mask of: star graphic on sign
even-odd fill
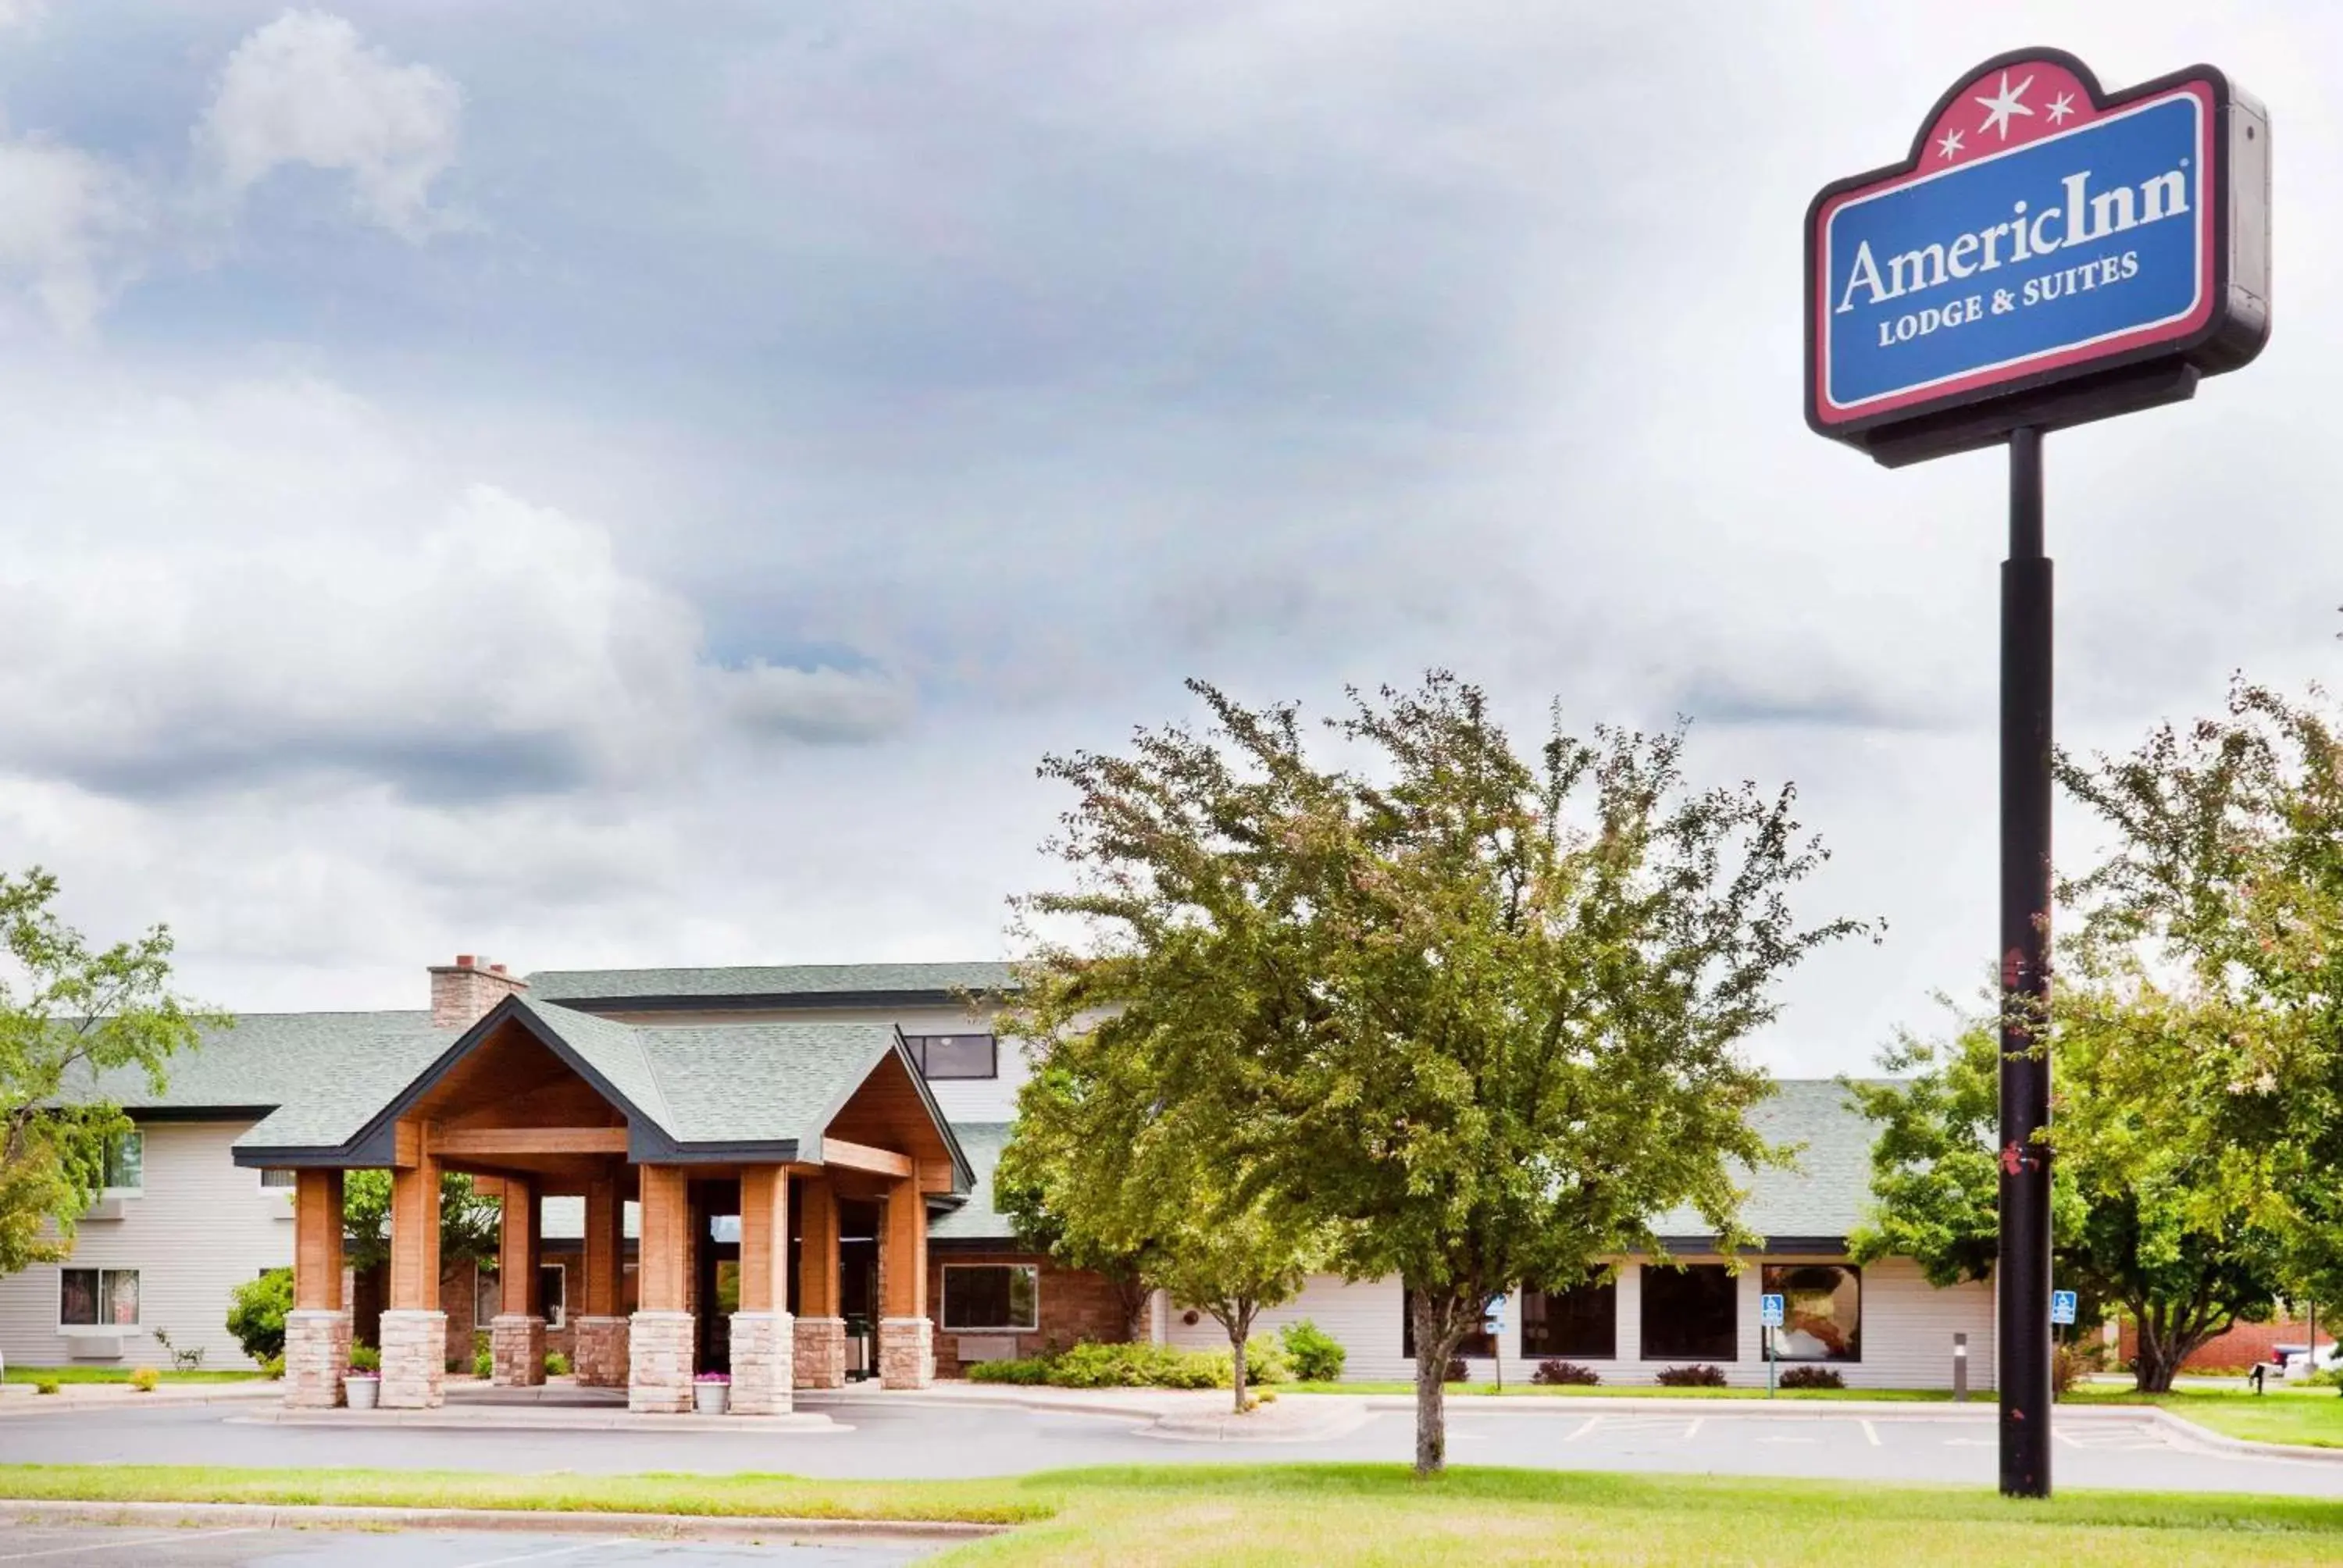
[[[2061,94],[2048,105],[2046,113],[2053,124],[2062,123],[2065,118],[2076,112],[2070,94]]]
[[[1939,141],[1940,156],[1948,160],[1957,156],[1962,149],[1963,133],[1954,129]]]
[[[2013,90],[2009,84],[2007,72],[2004,71],[2001,76],[1999,92],[1993,97],[1976,97],[1974,101],[1989,110],[1986,117],[1977,128],[1981,131],[1998,129],[2002,140],[2006,141],[2012,115],[2022,115],[2031,118],[2033,111],[2019,101],[2034,79],[2030,75]]]

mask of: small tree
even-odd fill
[[[1020,1134],[1004,1149],[991,1178],[994,1209],[1010,1221],[1021,1245],[1048,1254],[1066,1268],[1086,1271],[1105,1279],[1116,1293],[1126,1339],[1139,1338],[1148,1299],[1158,1283],[1152,1267],[1158,1252],[1152,1237],[1110,1239],[1090,1225],[1070,1223],[1050,1206],[1052,1191],[1062,1194],[1080,1175],[1066,1141],[1053,1131],[1070,1121],[1073,1107],[1064,1101],[1075,1091],[1066,1070],[1043,1068],[1021,1089]]]
[[[103,1185],[107,1152],[133,1126],[115,1098],[126,1080],[163,1093],[168,1058],[197,1044],[201,1028],[232,1021],[188,1003],[171,989],[172,938],[159,924],[138,938],[96,951],[51,909],[59,887],[55,877],[35,867],[20,878],[0,873],[0,940],[10,962],[0,968],[0,1276],[71,1254],[77,1220]]]
[[[1223,1327],[1232,1346],[1233,1408],[1240,1414],[1249,1408],[1247,1345],[1260,1311],[1294,1298],[1325,1253],[1323,1238],[1273,1200],[1263,1198],[1233,1213],[1199,1206],[1187,1222],[1172,1231],[1162,1247],[1161,1279],[1172,1302],[1202,1311]]]
[[[1785,895],[1822,858],[1791,816],[1792,792],[1687,789],[1680,767],[1682,739],[1598,729],[1590,741],[1553,731],[1534,761],[1520,758],[1477,689],[1435,671],[1417,691],[1361,698],[1333,728],[1355,769],[1312,758],[1295,709],[1249,709],[1199,682],[1212,729],[1141,731],[1129,755],[1050,758],[1041,769],[1077,794],[1057,848],[1076,872],[1073,888],[1025,900],[1026,930],[1069,919],[1087,929],[1085,950],[1039,942],[1035,969],[1058,985],[1035,1032],[1054,1043],[1079,1010],[1112,1014],[1082,1035],[1143,1041],[1085,1086],[1140,1129],[1166,1119],[1196,1130],[1237,1214],[1264,1198],[1331,1238],[1332,1265],[1353,1279],[1399,1275],[1414,1297],[1420,1472],[1444,1464],[1443,1371],[1492,1299],[1530,1280],[1579,1277],[1608,1257],[1659,1248],[1649,1221],[1679,1203],[1694,1206],[1729,1250],[1738,1241],[1736,1169],[1777,1161],[1745,1115],[1770,1087],[1735,1047],[1775,1014],[1774,981],[1817,946],[1861,929],[1851,921],[1801,928]]]
[[[251,1359],[264,1363],[283,1353],[287,1332],[286,1319],[293,1305],[293,1271],[289,1268],[272,1269],[234,1289],[226,1327]]]

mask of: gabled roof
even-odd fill
[[[742,1008],[768,1009],[946,1003],[970,993],[997,992],[1015,989],[1010,965],[998,962],[856,964],[538,971],[527,977],[531,997],[597,1011]]]
[[[1014,1124],[1002,1122],[963,1122],[954,1129],[960,1145],[970,1161],[974,1177],[966,1201],[954,1211],[930,1219],[929,1234],[931,1241],[998,1241],[1014,1237],[1014,1226],[996,1209],[993,1192],[993,1173]]]
[[[344,1083],[319,1084],[293,1095],[233,1145],[239,1165],[387,1164],[399,1117],[504,1024],[518,1024],[579,1075],[628,1119],[629,1158],[639,1162],[719,1162],[746,1158],[820,1161],[824,1129],[862,1084],[890,1055],[899,1060],[954,1161],[954,1192],[965,1192],[974,1178],[966,1157],[891,1023],[749,1023],[677,1028],[638,1027],[516,994],[459,1036],[439,1035],[396,1055],[403,1072],[380,1064]]]
[[[433,1027],[427,1011],[402,1011],[242,1015],[232,1028],[204,1030],[197,1047],[168,1059],[166,1089],[158,1096],[141,1072],[121,1069],[99,1076],[93,1091],[146,1120],[267,1114],[266,1122],[292,1142],[336,1141],[355,1132],[381,1102],[447,1050],[461,1031]]]
[[[1876,1130],[1854,1104],[1845,1089],[1834,1080],[1778,1080],[1775,1094],[1752,1108],[1751,1125],[1770,1143],[1799,1145],[1795,1168],[1739,1173],[1748,1195],[1741,1211],[1745,1227],[1766,1240],[1768,1251],[1798,1251],[1801,1240],[1835,1246],[1860,1223],[1869,1200],[1870,1154]],[[1660,1217],[1653,1231],[1674,1250],[1689,1251],[1714,1241],[1709,1225],[1694,1211],[1681,1209]]]

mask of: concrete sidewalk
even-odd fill
[[[0,1418],[67,1411],[151,1405],[182,1405],[234,1402],[264,1402],[282,1398],[282,1383],[258,1377],[241,1382],[163,1383],[151,1392],[141,1392],[126,1383],[63,1383],[55,1394],[40,1395],[33,1385],[11,1382],[0,1385]]]
[[[604,1512],[181,1503],[75,1503],[0,1499],[0,1525],[21,1523],[136,1525],[160,1528],[357,1529],[412,1531],[473,1530],[544,1533],[761,1541],[850,1542],[872,1545],[959,1543],[1001,1533],[1011,1525],[940,1521],[705,1515]]]

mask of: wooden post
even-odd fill
[[[827,1179],[815,1178],[803,1181],[799,1266],[799,1315],[828,1320],[840,1315],[839,1224],[835,1188]]]
[[[437,1311],[440,1305],[441,1241],[440,1229],[440,1168],[437,1157],[427,1149],[427,1140],[418,1139],[413,1163],[394,1169],[391,1210],[390,1309]]]
[[[539,1234],[538,1195],[534,1181],[511,1177],[504,1182],[499,1247],[500,1312],[507,1315],[539,1317],[543,1315],[538,1266]]]
[[[582,1314],[588,1316],[618,1316],[621,1312],[623,1261],[623,1206],[615,1175],[607,1175],[588,1181],[585,1198],[585,1231],[583,1249]]]
[[[681,1167],[646,1165],[639,1169],[639,1310],[646,1312],[687,1311],[687,1284],[691,1250],[687,1175]]]
[[[339,1169],[299,1169],[296,1180],[297,1239],[295,1271],[295,1307],[305,1310],[339,1311],[343,1308],[344,1230],[344,1173]]]
[[[886,1209],[882,1316],[904,1320],[927,1316],[927,1241],[926,1204],[915,1169],[913,1174],[890,1183]]]
[[[744,1167],[740,1179],[740,1267],[739,1309],[741,1312],[771,1313],[787,1310],[789,1184],[786,1169],[777,1165]]]

